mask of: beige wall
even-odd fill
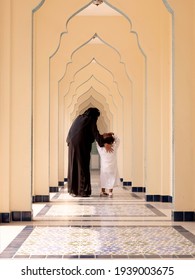
[[[31,139],[31,123],[32,113],[31,109],[32,105],[32,71],[32,10],[40,1],[31,1],[17,0],[8,1],[0,0],[1,22],[0,26],[1,32],[1,44],[0,48],[1,60],[0,68],[1,74],[0,105],[1,107],[0,120],[1,142],[0,148],[1,152],[0,165],[1,185],[0,212],[25,211],[31,211],[31,150],[32,146]]]
[[[174,75],[175,85],[174,104],[174,126],[175,148],[175,186],[174,190],[175,204],[175,208],[178,212],[181,208],[185,210],[195,209],[194,190],[195,186],[194,175],[194,155],[195,145],[193,140],[194,122],[194,84],[195,84],[194,77],[194,59],[193,61],[194,53],[194,24],[195,6],[193,0],[189,0],[187,6],[185,1],[170,1],[173,7],[175,15],[175,48],[174,55],[175,53]]]
[[[195,114],[192,113],[193,132],[192,144],[193,143],[195,143]],[[193,160],[192,162],[193,170],[195,170],[195,147],[193,144],[192,146],[192,150]],[[195,62],[195,52],[193,52],[193,67],[192,72],[193,78],[195,75],[195,66],[194,68]],[[193,41],[193,46],[195,46],[195,21],[192,22],[194,23],[193,30],[193,36],[192,43]],[[193,194],[193,201],[195,201],[195,192],[194,183],[193,186],[192,190]],[[193,81],[192,88],[192,92],[194,93],[195,91],[195,84],[194,79],[191,80]],[[193,94],[192,95],[192,104],[195,104],[195,94]],[[195,4],[193,1],[193,15],[194,17],[195,9]],[[193,172],[193,182],[195,182],[195,172]],[[191,111],[194,112],[194,110]]]
[[[0,68],[0,181],[1,179],[0,189],[1,193],[0,198],[0,212],[9,212],[9,207],[10,185],[10,105],[11,83],[11,77],[10,73],[11,71],[10,67],[11,61],[10,53],[11,49],[11,40],[10,31],[11,27],[10,8],[10,1],[5,2],[0,1],[0,55],[0,62],[1,60]]]
[[[0,188],[0,212],[31,211],[31,195],[49,195],[49,186],[55,186],[67,176],[67,149],[65,141],[69,127],[75,117],[89,106],[97,106],[102,113],[98,123],[100,132],[113,131],[120,137],[119,164],[120,177],[125,181],[131,181],[134,186],[146,187],[147,195],[169,195],[174,197],[174,206],[176,211],[194,211],[195,199],[194,183],[195,151],[195,131],[194,92],[195,88],[194,75],[195,56],[194,51],[195,30],[194,21],[195,4],[193,0],[171,0],[167,1],[157,0],[109,0],[103,4],[112,16],[83,15],[90,7],[90,1],[82,0],[67,2],[63,0],[42,0],[0,0],[0,37],[1,41],[0,50],[1,59],[0,64],[1,81],[0,88],[0,170],[1,183]],[[96,32],[97,38],[93,38]]]

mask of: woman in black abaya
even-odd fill
[[[88,108],[83,114],[78,116],[74,121],[71,126],[67,136],[68,152],[68,191],[70,195],[77,196],[90,196],[91,194],[90,166],[90,156],[92,145],[95,139],[101,147],[104,146],[104,140],[103,135],[100,134],[97,128],[97,120],[100,114],[99,110],[96,108]],[[105,144],[105,146],[108,152],[112,151],[111,145]]]

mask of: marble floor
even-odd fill
[[[131,187],[125,187],[121,186],[114,189],[112,198],[99,196],[98,175],[94,173],[92,176],[92,196],[87,198],[76,197],[74,198],[67,193],[66,185],[60,189],[59,193],[50,193],[50,203],[37,203],[32,205],[33,209],[33,221],[20,223],[16,222],[0,225],[0,258],[10,258],[14,259],[23,258],[79,258],[108,259],[112,258],[139,259],[183,259],[191,260],[195,259],[195,222],[172,222],[171,217],[172,203],[146,202],[143,193],[131,193]]]

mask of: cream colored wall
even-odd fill
[[[195,114],[192,114],[193,131],[193,134],[192,143],[195,143]],[[192,72],[194,78],[195,75],[195,66],[194,68],[195,62],[195,52],[193,52],[193,65]],[[194,24],[193,29],[193,37],[192,41],[194,47],[195,45],[195,21],[193,21]],[[192,153],[193,157],[194,160],[195,159],[195,145],[192,145]],[[193,94],[192,95],[192,104],[195,104],[195,94]],[[193,201],[195,201],[195,189],[194,186],[192,191],[193,193]],[[195,83],[193,78],[193,86],[192,92],[194,93],[195,91]],[[192,165],[193,165],[193,170],[195,170],[195,160],[194,161],[193,159]],[[195,14],[195,2],[193,2],[193,10]],[[195,172],[193,172],[193,182],[195,182]],[[194,185],[195,183],[193,183],[193,187]],[[194,112],[194,110],[191,111]]]
[[[1,60],[0,69],[0,181],[1,179],[0,188],[1,193],[0,198],[0,212],[9,212],[10,210],[9,204],[10,204],[9,198],[10,192],[10,102],[11,82],[11,78],[10,74],[11,68],[11,59],[10,55],[11,47],[11,39],[10,32],[11,26],[10,9],[10,1],[0,1],[0,55],[0,62]]]
[[[135,30],[139,36],[139,40],[146,57],[146,71],[145,100],[144,109],[145,107],[145,138],[144,142],[145,146],[145,184],[147,188],[147,192],[150,194],[162,193],[160,194],[171,194],[171,171],[170,160],[166,160],[171,158],[171,132],[170,128],[171,120],[171,75],[171,52],[171,16],[165,7],[162,1],[151,1],[139,1],[139,4],[142,5],[142,9],[137,9],[138,2],[130,1],[132,5],[129,5],[129,1],[122,1],[121,4],[131,19],[133,24],[133,30]],[[169,49],[165,49],[167,45]]]
[[[19,211],[31,211],[31,186],[33,195],[49,195],[49,186],[55,186],[67,176],[67,149],[65,141],[71,123],[78,113],[83,111],[89,106],[97,106],[101,111],[101,119],[97,122],[101,132],[112,130],[119,135],[121,142],[119,154],[119,164],[120,176],[126,181],[132,181],[133,186],[145,186],[148,194],[173,195],[175,211],[194,211],[195,199],[194,182],[195,116],[194,107],[194,66],[195,62],[194,51],[194,19],[195,5],[193,0],[182,1],[172,0],[138,0],[104,1],[108,8],[117,12],[119,16],[109,17],[88,17],[79,15],[79,11],[91,2],[84,0],[72,1],[67,4],[64,0],[44,0],[0,0],[1,23],[0,28],[1,43],[0,47],[1,61],[0,67],[1,75],[0,96],[0,130],[1,134],[0,143],[0,174],[1,178],[0,191],[0,212]],[[97,38],[93,39],[93,34],[97,32]],[[40,5],[32,15],[33,9]],[[33,181],[30,176],[33,170]],[[31,129],[33,124],[33,134]]]
[[[1,22],[1,44],[0,48],[1,54],[1,63],[0,67],[2,76],[0,94],[1,107],[0,120],[1,142],[1,157],[0,161],[1,177],[1,185],[0,212],[25,211],[31,211],[32,208],[31,203],[31,150],[32,146],[31,139],[31,123],[32,113],[31,109],[32,87],[32,22],[32,9],[40,2],[33,0],[28,1],[20,0],[15,0],[9,1],[0,0]]]
[[[57,84],[56,82],[55,75],[57,75],[50,64],[52,61],[52,57],[54,54],[59,42],[60,34],[65,28],[68,15],[73,13],[75,8],[75,2],[64,10],[64,1],[58,1],[58,5],[53,1],[49,0],[44,2],[42,6],[34,15],[34,30],[33,34],[34,44],[34,80],[33,78],[34,89],[33,93],[34,99],[34,166],[33,179],[34,177],[33,190],[34,194],[48,194],[49,186],[54,186],[58,185],[59,175],[61,180],[63,179],[58,168],[58,132],[57,134],[58,125],[57,118],[58,104],[56,98],[58,98]],[[57,69],[58,72],[62,69]]]
[[[194,117],[195,113],[193,100],[194,102],[194,63],[193,59],[194,55],[194,41],[193,37],[194,31],[194,22],[195,8],[193,0],[187,0],[188,5],[183,1],[177,1],[169,0],[174,10],[175,20],[175,49],[174,53],[175,57],[174,72],[174,85],[175,89],[174,102],[174,127],[175,149],[175,174],[174,197],[175,210],[178,211],[182,209],[186,211],[191,209],[193,212],[195,209],[194,190],[195,186],[194,175],[194,153],[195,145],[193,140],[194,122]]]

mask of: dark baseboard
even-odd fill
[[[188,221],[192,222],[193,221],[194,223],[195,219],[195,212],[191,211],[172,211],[172,220],[175,221]]]
[[[132,182],[128,181],[123,181],[123,186],[132,186]]]
[[[60,192],[59,191],[59,186],[55,187],[57,186],[50,186],[49,188],[49,192],[52,193]]]
[[[10,213],[0,213],[0,223],[9,223],[13,221],[13,222],[16,221],[32,221],[32,212],[30,211],[13,211]]]
[[[49,202],[49,195],[34,195],[36,196],[32,196],[32,203]]]
[[[14,211],[10,213],[12,214],[11,215],[12,221],[32,221],[32,212],[30,211]]]
[[[146,195],[146,201],[151,202],[163,202],[172,203],[173,199],[172,200],[172,196],[166,195]]]
[[[7,213],[0,213],[0,223],[9,223],[11,221],[11,217],[10,213],[6,212]]]
[[[145,193],[146,192],[146,188],[144,187],[132,187],[132,192],[144,192]]]

